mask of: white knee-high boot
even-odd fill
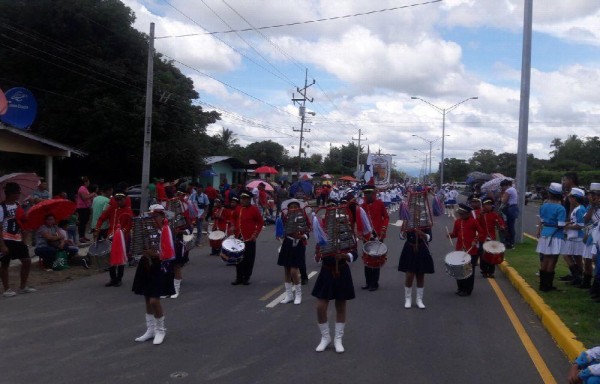
[[[405,287],[405,303],[404,307],[407,309],[411,308],[412,304],[412,286],[410,287]]]
[[[295,295],[294,304],[301,304],[302,300],[302,292],[301,285],[299,284],[297,285],[295,285]]]
[[[151,339],[154,338],[155,334],[155,320],[154,315],[150,314],[146,314],[145,317],[146,322],[146,326],[147,328],[145,333],[141,336],[135,339],[136,342],[143,342]]]
[[[292,289],[292,283],[287,283],[287,282],[284,284],[285,286],[286,295],[285,298],[279,303],[286,304],[293,301],[294,301],[294,295]]]
[[[327,346],[331,343],[331,339],[329,325],[327,321],[326,323],[318,324],[321,334],[321,340],[319,344],[316,348],[316,352],[321,352],[325,350]]]
[[[345,323],[335,323],[335,331],[334,346],[337,353],[343,353],[345,350],[342,344],[342,338],[344,334]]]
[[[426,308],[423,302],[423,298],[424,288],[418,288],[417,286],[417,296],[416,301],[418,308],[423,309],[425,309]]]
[[[154,345],[160,345],[163,341],[166,335],[166,329],[164,323],[165,319],[164,316],[156,319],[155,332],[155,334],[153,342]]]
[[[181,284],[182,280],[180,279],[174,279],[174,282],[175,294],[170,296],[171,299],[175,299],[179,297]]]

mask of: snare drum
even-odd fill
[[[446,255],[445,260],[446,272],[449,276],[453,277],[458,280],[469,278],[473,274],[473,269],[471,263],[471,256],[466,252],[460,251],[456,251],[450,253]]]
[[[195,243],[196,237],[194,234],[184,234],[182,240],[183,240],[184,252],[188,252],[195,247]]]
[[[222,242],[220,257],[228,264],[239,264],[242,260],[244,256],[245,246],[244,242],[238,239],[232,238],[228,238]]]
[[[105,240],[100,240],[93,243],[90,246],[86,255],[90,256],[90,260],[92,264],[95,264],[98,269],[101,269],[109,267],[109,256],[112,244],[110,240],[104,239]]]
[[[482,256],[483,261],[487,262],[489,264],[501,264],[504,259],[505,246],[503,243],[496,241],[486,241],[483,245],[484,252]]]
[[[387,247],[384,243],[377,241],[369,241],[363,244],[363,253],[362,258],[365,266],[372,268],[378,268],[382,267],[385,263],[387,259]]]
[[[209,241],[209,244],[212,249],[220,249],[223,242],[226,236],[225,232],[218,230],[211,232],[208,237]]]

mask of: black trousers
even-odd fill
[[[110,266],[109,269],[110,280],[114,282],[119,281],[119,283],[122,279],[124,274],[124,265],[120,265],[118,266]]]
[[[373,268],[365,266],[364,267],[364,272],[366,284],[369,288],[379,288],[380,268]]]
[[[243,243],[245,244],[244,256],[241,262],[236,265],[236,280],[241,281],[248,281],[252,274],[255,261],[256,251],[256,241],[248,241]]]
[[[91,209],[89,208],[77,208],[76,211],[78,215],[78,232],[79,238],[81,238],[85,237],[85,230],[91,214]],[[92,223],[92,229],[94,225],[95,226],[96,223]]]
[[[469,278],[457,280],[458,291],[462,291],[471,294],[474,288],[474,282],[476,271],[476,267],[479,256],[477,255],[471,255],[471,263],[473,270],[473,272]]]
[[[308,280],[307,270],[306,263],[306,254],[304,253],[301,264],[299,267],[300,276],[301,280]]]

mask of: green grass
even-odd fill
[[[535,252],[536,242],[528,238],[524,238],[524,242],[517,245],[514,250],[510,250],[505,253],[505,258],[508,262],[542,298],[562,320],[565,324],[577,337],[588,348],[598,345],[600,330],[600,304],[592,301],[587,289],[581,289],[558,281],[558,277],[565,275],[569,272],[561,257],[557,265],[554,285],[560,290],[549,292],[539,292],[539,279],[536,274],[539,270],[539,255]]]

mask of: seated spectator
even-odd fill
[[[600,384],[600,345],[591,349],[584,351],[574,362],[569,372],[568,381],[569,384],[576,384],[580,383],[589,384]]]
[[[58,230],[61,235],[65,240],[65,249],[70,257],[72,255],[76,255],[79,253],[79,249],[76,245],[76,243],[72,240],[68,234],[69,224],[69,220],[61,220],[58,224]]]
[[[54,215],[48,214],[45,218],[45,224],[38,229],[36,235],[36,243],[35,254],[39,256],[42,260],[45,268],[51,269],[56,258],[56,255],[59,250],[63,250],[67,252],[68,257],[70,258],[77,254],[79,248],[73,247],[69,247],[66,242],[66,238],[61,233],[56,223]]]

